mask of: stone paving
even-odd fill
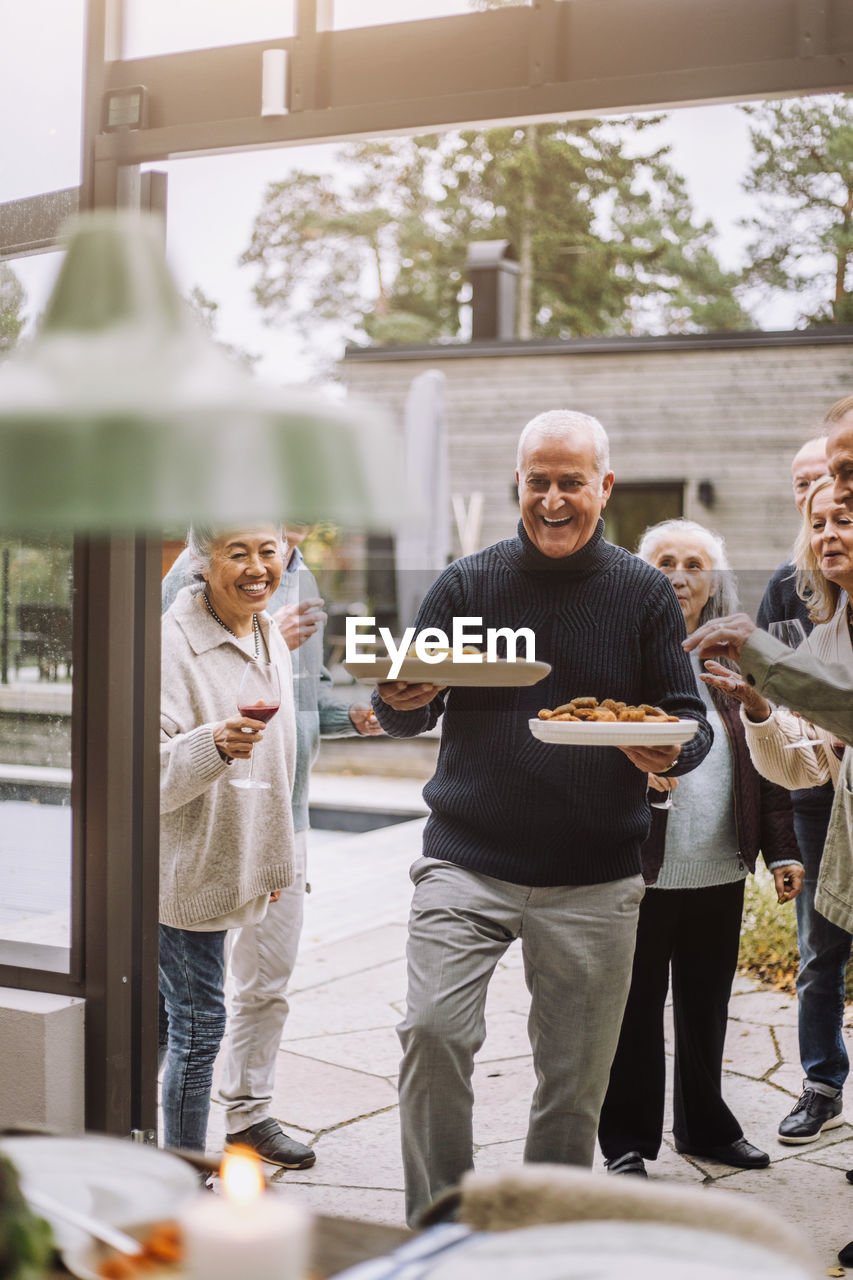
[[[357,835],[312,831],[306,922],[278,1070],[274,1114],[290,1132],[317,1149],[317,1164],[304,1172],[275,1171],[272,1180],[318,1211],[403,1225],[403,1195],[395,1084],[399,1053],[394,1029],[404,1008],[406,924],[411,887],[407,871],[419,850],[423,819]],[[836,1264],[836,1250],[853,1237],[853,1189],[843,1175],[853,1164],[853,1128],[846,1124],[805,1147],[782,1146],[776,1139],[776,1125],[800,1092],[795,1000],[739,977],[731,1003],[724,1090],[749,1139],[772,1154],[767,1170],[747,1172],[676,1154],[668,1132],[660,1159],[649,1167],[651,1177],[739,1191],[762,1199],[801,1227],[812,1242],[822,1265],[817,1275]],[[509,950],[492,983],[487,1009],[488,1037],[475,1069],[475,1133],[477,1169],[495,1170],[520,1164],[533,1078],[526,1028],[528,1000],[518,945]],[[209,1146],[214,1150],[222,1146],[222,1110],[213,1107]]]

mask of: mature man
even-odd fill
[[[528,1026],[537,1077],[525,1152],[525,1160],[591,1165],[597,1125],[630,981],[638,908],[643,892],[638,852],[648,830],[647,772],[687,773],[704,758],[712,740],[692,673],[679,646],[685,630],[675,594],[664,575],[604,540],[601,514],[612,488],[607,436],[598,421],[583,414],[557,410],[532,419],[520,436],[516,474],[521,508],[518,535],[450,565],[435,582],[417,614],[416,630],[435,627],[451,634],[454,616],[481,619],[483,628],[532,628],[538,657],[553,665],[548,679],[529,689],[440,689],[433,685],[383,684],[372,695],[377,717],[388,734],[407,738],[430,728],[444,715],[438,768],[423,792],[432,810],[425,830],[423,855],[410,870],[415,887],[409,927],[407,1013],[398,1030],[403,1050],[399,1088],[408,1220],[414,1223],[433,1197],[472,1167],[472,1062],[485,1037],[484,1008],[488,984],[500,957],[520,937],[532,1003]],[[619,749],[544,745],[530,734],[527,721],[543,708],[583,695],[659,704],[672,714],[697,720],[697,734],[683,747]]]
[[[227,1111],[227,1145],[250,1145],[268,1162],[289,1169],[305,1169],[315,1164],[315,1151],[285,1133],[270,1113],[277,1057],[288,1010],[286,990],[295,962],[302,925],[306,875],[309,773],[319,747],[319,736],[372,735],[383,732],[368,706],[343,703],[334,693],[330,674],[323,665],[323,625],[326,618],[316,582],[298,550],[311,527],[288,525],[285,531],[287,547],[285,570],[269,608],[292,655],[296,725],[296,757],[292,805],[295,839],[293,883],[268,910],[260,924],[242,928],[235,934],[230,951],[231,994],[219,1096]],[[164,580],[162,598],[164,611],[181,588],[194,580],[187,551],[183,551]]]
[[[819,786],[794,790],[791,794],[796,836],[805,871],[802,892],[796,900],[797,933],[800,961],[797,979],[799,1052],[804,1074],[803,1091],[792,1111],[782,1119],[778,1131],[780,1142],[799,1145],[815,1141],[823,1131],[842,1123],[842,1090],[850,1068],[842,1032],[846,970],[851,948],[851,935],[833,924],[814,909],[818,877],[834,795],[831,781]],[[769,582],[757,613],[758,626],[766,629],[772,621],[798,618],[809,632],[812,626],[804,600],[796,593],[795,566],[789,562],[777,569]],[[826,436],[817,436],[804,443],[792,462],[792,484],[795,504],[801,514],[811,482],[826,473]]]

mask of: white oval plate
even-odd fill
[[[676,722],[648,723],[550,721],[536,718],[529,721],[530,730],[534,737],[545,743],[581,746],[649,746],[680,745],[692,738],[698,728],[698,722],[691,719],[683,719]]]
[[[6,1137],[0,1141],[0,1150],[11,1159],[18,1170],[24,1195],[29,1187],[40,1190],[71,1207],[118,1227],[134,1222],[173,1218],[178,1204],[198,1191],[198,1175],[184,1160],[154,1146],[98,1135],[65,1138],[35,1135]],[[51,1223],[58,1246],[63,1251],[89,1241],[87,1233],[44,1214]]]
[[[447,657],[436,663],[427,663],[415,658],[407,658],[402,662],[399,674],[394,679],[407,683],[428,683],[453,687],[520,687],[533,685],[549,674],[551,666],[544,662],[520,660],[514,662],[503,660],[458,663]],[[391,659],[384,658],[369,664],[363,661],[344,663],[345,668],[359,683],[372,685],[390,679]]]

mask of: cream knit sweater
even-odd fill
[[[842,764],[830,746],[833,735],[782,708],[775,707],[767,721],[756,723],[749,721],[741,705],[741,717],[746,729],[746,738],[751,757],[759,773],[770,781],[791,789],[815,786],[831,780],[835,787]],[[829,622],[817,625],[801,647],[801,652],[809,652],[823,662],[841,664],[849,670],[853,669],[853,653],[846,621],[847,596],[843,592],[838,608]],[[784,743],[798,739],[801,731],[818,746],[786,749]]]
[[[272,791],[244,791],[227,785],[233,771],[247,772],[247,763],[228,764],[221,758],[213,740],[213,725],[237,713],[237,692],[244,665],[251,660],[208,613],[198,592],[186,587],[162,619],[160,773],[161,815],[160,840],[160,922],[173,927],[188,929],[235,911],[251,900],[291,884],[293,877],[293,833],[291,799],[295,754],[295,731],[290,654],[267,614],[258,615],[268,653],[280,668],[281,706],[256,749],[255,775],[272,784]]]

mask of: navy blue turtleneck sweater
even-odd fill
[[[424,853],[512,883],[540,886],[598,883],[639,873],[641,847],[650,829],[646,776],[617,748],[544,744],[532,736],[527,722],[543,707],[555,707],[579,695],[661,705],[668,713],[699,721],[699,730],[683,748],[672,774],[693,770],[710,750],[711,734],[689,660],[680,645],[687,633],[674,591],[664,574],[604,539],[601,519],[591,539],[571,557],[547,558],[532,544],[520,521],[518,535],[453,563],[436,580],[418,612],[415,631],[437,626],[451,636],[453,616],[482,618],[484,627],[532,628],[536,638],[536,658],[552,664],[550,676],[528,688],[453,688],[440,694],[424,708],[398,713],[373,694],[376,716],[389,736],[412,737],[432,727],[444,715],[437,770],[423,792],[431,811],[424,835]]]

